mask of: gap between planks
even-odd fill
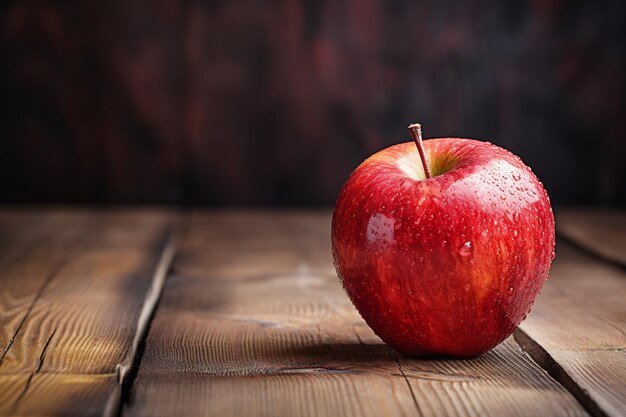
[[[542,345],[523,330],[520,325],[515,331],[513,335],[515,340],[523,351],[539,366],[572,395],[583,408],[593,417],[610,417],[609,413],[603,409],[587,390],[583,388],[551,354]],[[556,234],[557,237],[556,244],[569,246],[588,256],[594,261],[607,267],[622,271],[626,271],[626,265],[615,259],[607,256],[596,250],[562,232],[557,229]]]
[[[168,238],[160,254],[152,279],[151,285],[146,295],[137,323],[135,336],[132,343],[130,351],[125,360],[116,366],[117,386],[108,399],[102,417],[116,417],[121,415],[122,407],[129,393],[141,360],[143,346],[163,291],[167,276],[175,258],[180,230],[178,216],[173,221]]]
[[[538,365],[571,394],[586,411],[593,417],[608,417],[609,415],[604,411],[600,407],[594,399],[580,386],[576,382],[558,362],[538,343],[522,330],[519,328],[514,331],[514,339],[525,353]]]

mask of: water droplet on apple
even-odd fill
[[[468,241],[464,243],[459,250],[459,253],[460,255],[465,257],[470,255],[472,246],[470,241]]]
[[[471,288],[470,284],[465,284],[464,286],[464,290],[467,292],[469,292]]]

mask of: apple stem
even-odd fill
[[[421,161],[425,175],[426,179],[431,178],[431,174],[423,143],[422,139],[422,135],[421,126],[419,123],[414,123],[410,125],[409,124],[408,129],[415,142]]]

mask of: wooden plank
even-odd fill
[[[50,222],[54,216],[52,213],[48,213],[44,216],[37,216],[31,211],[4,208],[0,210],[0,265],[6,264],[27,245],[41,237],[41,233]]]
[[[43,212],[31,210],[20,211],[3,210],[0,216],[0,228],[2,232],[0,240],[0,293],[0,362],[13,341],[18,328],[22,325],[34,302],[54,270],[56,270],[66,256],[69,249],[78,238],[81,227],[89,217],[87,212],[49,211]]]
[[[5,347],[0,366],[0,386],[11,387],[2,393],[1,415],[101,415],[112,392],[117,389],[117,368],[128,361],[139,315],[164,241],[170,231],[171,215],[162,211],[134,210],[117,210],[88,213],[75,211],[54,214],[54,220],[43,220],[49,227],[34,244],[24,246],[24,254],[16,253],[11,256],[0,274],[0,321],[9,328],[1,333],[0,345]],[[11,235],[17,240],[23,239],[18,227]]]
[[[415,415],[428,416],[451,415],[464,416],[497,415],[538,416],[587,415],[575,399],[531,360],[511,338],[493,351],[475,360],[432,360],[403,358],[390,351],[362,321],[341,288],[331,263],[328,213],[219,213],[191,216],[189,230],[181,242],[172,275],[168,279],[162,300],[151,327],[141,365],[131,395],[132,401],[123,414],[131,416],[199,415],[218,416],[348,416]]]
[[[557,212],[556,224],[558,233],[565,238],[600,257],[626,267],[626,211],[622,210],[596,209],[582,209],[578,208],[561,210]]]
[[[626,275],[622,270],[603,263],[562,241],[557,243],[557,256],[552,268],[551,275],[527,320],[520,327],[533,341],[520,340],[540,363],[552,371],[597,415],[626,416]]]

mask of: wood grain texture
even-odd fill
[[[135,327],[164,240],[170,228],[170,215],[162,211],[113,210],[107,211],[60,211],[56,213],[36,212],[22,214],[4,211],[0,213],[0,224],[6,227],[2,240],[0,283],[0,345],[2,352],[0,363],[0,387],[9,387],[1,395],[1,415],[100,415],[111,391],[117,386],[117,366],[126,361],[136,331]]]
[[[70,247],[77,241],[80,228],[89,216],[86,212],[74,213],[58,211],[42,213],[4,210],[0,216],[0,228],[1,232],[0,247],[0,361],[2,361],[14,340],[17,330],[22,326],[34,303],[41,294],[51,276],[63,261]]]
[[[475,360],[432,360],[403,358],[388,349],[362,321],[341,288],[331,262],[329,239],[330,218],[328,213],[217,212],[192,214],[162,300],[151,327],[141,365],[124,416],[196,415],[235,416],[361,416],[402,415],[439,416],[526,415],[530,416],[587,415],[575,399],[540,368],[510,339],[491,352]]]
[[[556,225],[559,234],[577,245],[605,259],[617,263],[626,269],[626,211],[599,209],[566,209],[557,211]]]
[[[115,374],[82,375],[75,374],[38,373],[31,377],[26,374],[0,375],[0,415],[5,416],[13,415],[28,416],[100,416],[105,407],[108,396],[117,386]],[[16,408],[16,399],[20,400]]]
[[[626,415],[626,275],[620,269],[604,264],[564,242],[558,242],[557,247],[557,256],[552,268],[551,275],[527,320],[521,324],[521,329],[542,348],[537,353],[537,360],[557,367],[578,387],[590,405],[613,417]]]

